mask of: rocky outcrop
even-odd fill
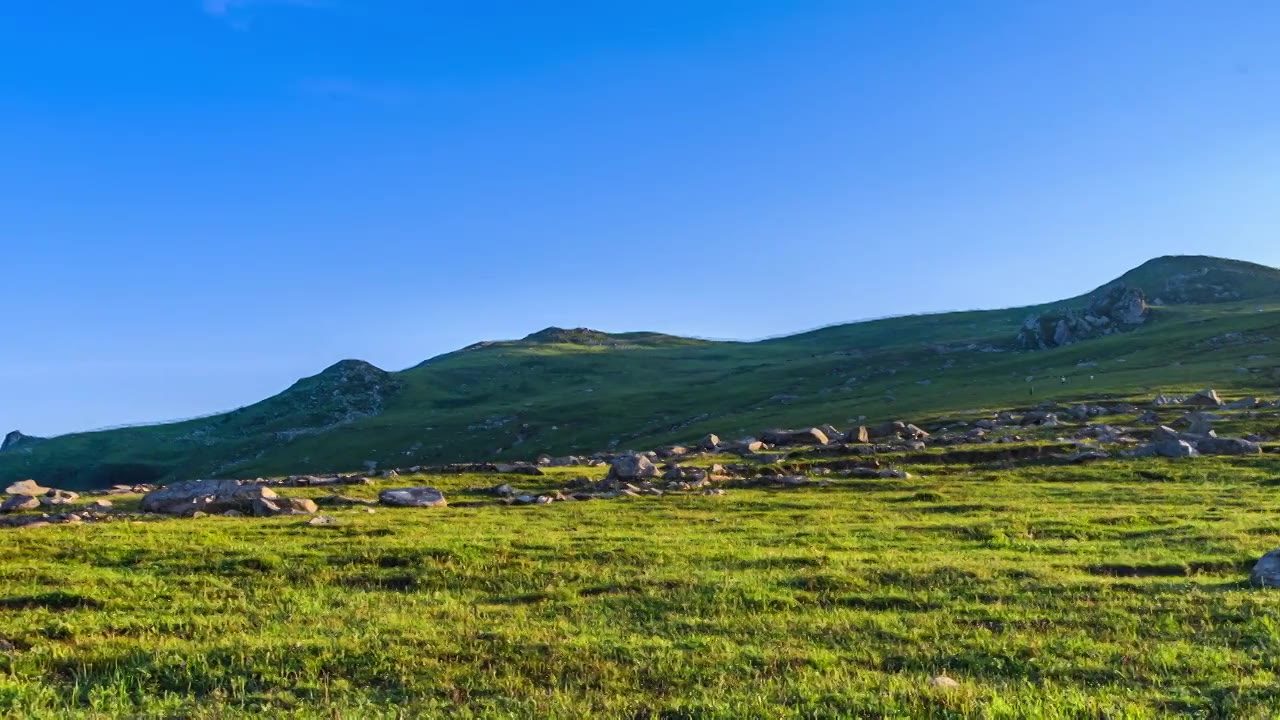
[[[1145,323],[1149,316],[1149,309],[1142,291],[1123,285],[1115,285],[1096,296],[1086,308],[1053,310],[1029,317],[1025,322],[1016,339],[1017,345],[1023,349],[1036,350],[1046,349],[1068,345],[1084,340],[1134,328]]]
[[[301,502],[296,499],[282,498],[271,488],[255,481],[239,480],[192,480],[173,484],[150,492],[143,496],[141,506],[142,511],[191,517],[197,513],[211,514],[231,511],[258,516],[266,516],[287,513],[298,514],[315,511],[315,505],[310,501]]]
[[[12,450],[22,447],[28,447],[34,444],[44,441],[44,438],[24,435],[22,432],[15,430],[6,435],[0,445],[0,452]]]

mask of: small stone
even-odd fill
[[[945,675],[938,675],[929,679],[928,684],[931,687],[945,689],[951,689],[958,688],[960,684],[956,680]]]
[[[330,516],[324,515],[318,515],[306,521],[306,524],[312,526],[333,525],[339,523],[336,519]]]

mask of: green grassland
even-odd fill
[[[307,526],[304,518],[151,519],[9,531],[0,547],[0,635],[13,649],[0,653],[0,717],[624,717],[633,718],[850,717],[1272,717],[1280,701],[1280,595],[1244,583],[1253,560],[1280,545],[1280,458],[1265,457],[1114,461],[1085,466],[915,465],[908,480],[832,480],[826,487],[733,489],[724,497],[672,496],[511,508],[473,489],[497,483],[495,475],[398,478],[394,483],[430,482],[450,494],[449,509],[332,510],[337,526]],[[552,486],[579,469],[512,481],[524,490]],[[959,687],[930,688],[928,678],[945,672]],[[350,490],[373,498],[376,486]]]
[[[1143,397],[1213,386],[1230,393],[1274,394],[1280,386],[1280,270],[1213,258],[1165,258],[1142,266],[1117,280],[1142,287],[1154,298],[1169,287],[1194,303],[1154,307],[1150,321],[1136,330],[1037,352],[1016,352],[1013,342],[1025,317],[1053,306],[903,317],[838,326],[761,342],[712,342],[647,333],[608,335],[591,331],[543,331],[521,341],[486,343],[438,357],[402,372],[386,373],[365,364],[347,361],[258,404],[224,415],[182,423],[66,436],[0,454],[0,481],[28,478],[71,489],[210,476],[235,477],[358,470],[369,460],[385,468],[485,459],[530,459],[541,453],[566,454],[690,441],[710,431],[730,439],[778,426],[913,418],[979,408],[1012,407],[1068,398]],[[1214,295],[1229,285],[1239,299],[1223,302]],[[1177,280],[1200,267],[1196,286]],[[1077,307],[1089,295],[1057,304]]]
[[[428,717],[627,718],[1022,718],[1273,718],[1280,707],[1280,593],[1246,583],[1253,561],[1280,545],[1280,414],[1266,409],[1222,412],[1213,427],[1225,437],[1261,433],[1266,454],[1173,460],[1111,458],[1083,465],[1055,456],[1084,422],[1039,429],[1006,427],[990,433],[1016,442],[884,451],[857,462],[896,464],[912,473],[907,479],[856,479],[820,474],[833,448],[775,449],[751,461],[815,477],[809,485],[782,488],[738,477],[721,497],[691,493],[520,506],[502,504],[486,488],[506,481],[527,492],[548,492],[583,474],[598,481],[606,468],[559,468],[534,477],[503,474],[405,476],[341,490],[368,499],[390,486],[433,484],[450,497],[447,509],[325,509],[337,524],[309,525],[306,517],[175,519],[137,513],[137,496],[116,496],[113,520],[0,530],[0,718]],[[483,343],[393,374],[347,361],[256,405],[210,419],[25,442],[0,453],[0,480],[28,477],[67,488],[214,475],[238,477],[353,470],[369,459],[387,467],[650,447],[715,432],[728,440],[773,427],[905,418],[933,430],[960,428],[992,412],[1057,402],[1134,401],[1213,386],[1229,399],[1279,394],[1280,271],[1207,258],[1169,258],[1144,265],[1120,280],[1167,301],[1138,329],[1049,350],[1017,353],[1012,342],[1028,313],[1080,304],[883,319],[754,343],[713,342],[654,334],[548,330],[519,341]],[[1100,419],[1145,440],[1153,430],[1121,410]],[[333,489],[287,488],[282,495],[320,496]],[[686,463],[741,462],[734,456],[700,456]],[[1187,408],[1167,407],[1159,419],[1173,423]],[[957,686],[930,685],[943,674]]]

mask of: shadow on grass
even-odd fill
[[[38,609],[59,610],[82,609],[100,609],[104,607],[104,603],[92,597],[61,591],[57,591],[48,593],[0,598],[0,609]]]

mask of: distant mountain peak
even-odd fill
[[[568,329],[552,326],[526,336],[522,341],[530,343],[596,345],[612,342],[614,338],[605,332],[583,327]]]
[[[339,375],[343,376],[356,375],[385,375],[387,372],[366,361],[357,359],[344,359],[330,366],[317,375],[320,376],[328,376]]]
[[[1097,290],[1094,295],[1104,294],[1117,286],[1133,287],[1141,291],[1152,305],[1208,304],[1249,300],[1267,297],[1280,297],[1280,269],[1250,262],[1199,255],[1169,255],[1151,259]]]
[[[10,450],[25,445],[41,442],[45,439],[26,435],[16,429],[6,435],[0,445],[0,451]]]

